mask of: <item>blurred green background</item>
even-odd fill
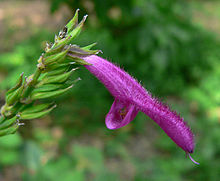
[[[82,81],[78,82],[70,92],[56,99],[58,106],[50,115],[42,119],[25,123],[16,134],[0,138],[0,181],[82,181],[86,180],[107,181],[129,180],[144,181],[218,181],[220,177],[220,53],[220,1],[190,0],[186,1],[176,0],[49,0],[42,1],[38,0],[0,0],[0,103],[4,105],[4,94],[14,83],[20,73],[24,71],[26,76],[33,72],[37,59],[43,51],[46,41],[52,41],[55,35],[73,15],[74,11],[79,7],[81,19],[84,14],[90,15],[82,33],[75,43],[82,46],[95,42],[99,43],[96,47],[104,52],[101,56],[118,64],[135,77],[155,96],[170,104],[171,108],[177,110],[186,120],[195,134],[196,144],[195,152],[192,156],[199,162],[200,166],[194,165],[185,155],[155,123],[142,113],[139,113],[133,122],[125,127],[118,130],[108,130],[105,126],[104,119],[113,101],[112,97],[100,82],[82,67],[74,74],[73,78],[81,77]]]

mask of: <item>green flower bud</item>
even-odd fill
[[[62,88],[66,85],[64,84],[65,85],[61,84],[46,84],[42,85],[38,87],[35,88],[37,89],[33,90],[33,93],[44,92],[48,92],[57,90]]]
[[[6,101],[7,105],[12,105],[16,102],[21,98],[21,95],[24,89],[24,83],[22,86],[15,91],[13,92],[8,95],[6,95]]]
[[[85,56],[97,54],[102,51],[98,50],[87,50],[88,46],[87,48],[83,47],[85,48],[80,48],[80,47],[76,45],[72,45],[68,47],[66,45],[65,49],[67,47],[69,51],[67,52],[77,56]]]
[[[93,43],[91,44],[86,46],[81,48],[81,49],[85,50],[89,50],[95,46],[97,45],[97,43]]]
[[[6,129],[7,128],[14,124],[15,124],[17,117],[16,116],[10,119],[6,120],[0,124],[0,130]]]
[[[23,109],[22,114],[28,114],[40,112],[46,109],[52,105],[51,103],[43,103],[45,104],[32,105],[28,107]]]
[[[18,89],[20,87],[21,87],[23,81],[23,77],[24,73],[22,73],[17,81],[16,85],[12,88],[7,91],[6,96],[8,96]]]
[[[43,99],[54,97],[58,96],[66,92],[71,88],[74,86],[72,84],[71,86],[64,89],[60,89],[55,91],[47,92],[36,92],[32,93],[31,98],[32,100]]]
[[[81,31],[85,21],[87,17],[87,15],[85,15],[80,23],[70,32],[69,31],[67,37],[56,42],[55,42],[54,46],[59,46],[66,45],[80,34]]]
[[[46,65],[51,64],[57,62],[59,61],[57,60],[64,59],[65,59],[65,57],[68,51],[68,49],[66,49],[66,50],[61,52],[54,55],[51,55],[47,57],[44,57],[44,64]]]
[[[79,9],[77,9],[73,18],[70,20],[66,26],[67,28],[67,33],[70,33],[78,23],[78,15]]]
[[[78,57],[75,57],[70,54],[69,53],[67,58],[71,60],[71,61],[75,61],[74,62],[79,64],[82,65],[91,65],[91,64]]]
[[[0,130],[0,136],[8,135],[9,134],[14,134],[17,130],[19,127],[19,125],[18,124],[14,124],[14,125],[6,129]]]
[[[72,70],[63,74],[57,75],[46,77],[40,82],[39,83],[37,86],[39,87],[44,84],[48,84],[55,83],[55,84],[62,83],[66,82],[67,80],[71,75],[74,70],[75,70],[77,69],[72,69]]]
[[[56,106],[55,104],[54,106],[49,109],[42,111],[42,110],[38,112],[25,112],[25,111],[21,113],[20,114],[20,119],[24,119],[22,120],[29,119],[34,119],[42,117],[46,115],[52,111]]]
[[[65,67],[61,67],[51,71],[45,74],[45,76],[49,77],[50,76],[59,75],[64,73],[68,70],[69,66],[63,66]]]

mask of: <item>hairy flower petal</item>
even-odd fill
[[[159,125],[174,142],[185,151],[188,153],[193,153],[194,149],[194,137],[190,129],[181,117],[175,112],[170,110],[170,108],[159,101],[155,98],[149,93],[132,77],[127,73],[115,65],[102,58],[95,55],[84,57],[82,58],[86,61],[92,65],[85,65],[85,67],[101,81],[113,96],[114,96],[115,100],[106,118],[106,124],[108,128],[112,129],[116,129],[124,126],[134,119],[138,111],[142,111]],[[121,112],[124,107],[125,109],[125,113]]]

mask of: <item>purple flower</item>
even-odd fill
[[[160,102],[155,98],[148,92],[132,77],[127,73],[118,67],[104,59],[94,55],[82,58],[87,62],[92,65],[85,65],[86,68],[101,81],[113,96],[115,99],[111,107],[109,112],[106,117],[106,126],[110,129],[117,129],[126,125],[132,121],[140,110],[143,112],[158,124],[174,142],[186,152],[194,163],[197,163],[190,157],[189,153],[193,153],[194,149],[194,138],[193,134],[190,129],[184,121],[177,113],[170,110],[169,107]]]

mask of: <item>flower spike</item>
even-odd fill
[[[45,52],[43,52],[37,61],[38,63],[35,71],[32,75],[25,77],[21,74],[16,83],[14,87],[9,90],[6,94],[6,98],[5,105],[2,106],[0,110],[0,136],[15,133],[19,126],[24,125],[20,121],[22,120],[39,118],[48,114],[56,107],[50,106],[41,103],[36,100],[47,99],[44,101],[50,102],[50,99],[65,93],[70,90],[79,79],[79,78],[74,81],[70,79],[71,76],[76,69],[72,69],[72,64],[76,63],[84,65],[90,65],[82,59],[81,56],[86,56],[96,54],[100,51],[94,50],[90,50],[93,44],[88,47],[81,48],[76,45],[71,45],[70,42],[79,35],[82,29],[87,17],[87,15],[84,16],[82,20],[78,23],[78,16],[79,8],[73,17],[62,30],[59,31],[58,35],[55,35],[54,42],[52,43],[48,42],[46,43]],[[71,59],[67,59],[67,55],[70,51],[72,55],[75,55]]]

